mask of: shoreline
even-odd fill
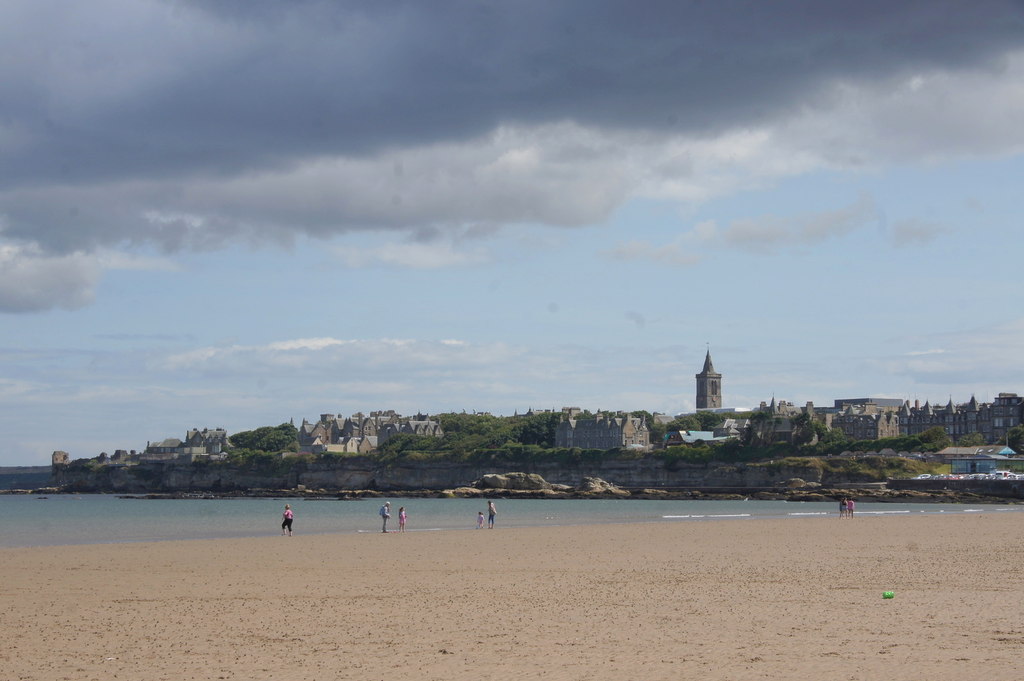
[[[167,541],[195,538],[212,539],[260,538],[280,534],[281,509],[287,501],[298,515],[297,534],[336,535],[381,531],[378,513],[382,497],[350,499],[307,497],[240,497],[205,500],[195,497],[179,499],[127,499],[114,495],[61,495],[44,497],[0,497],[8,527],[0,538],[3,548]],[[769,500],[565,499],[511,498],[494,498],[502,511],[497,528],[558,527],[571,534],[593,525],[628,525],[714,523],[726,520],[797,520],[809,518],[838,518],[838,504],[827,502],[798,502]],[[438,532],[474,528],[484,503],[482,499],[388,497],[394,509],[404,505],[414,520],[408,529]],[[876,503],[858,502],[856,517],[983,514],[990,515],[1016,515],[1024,511],[1024,505],[991,503]]]
[[[896,503],[998,504],[1013,505],[1024,504],[1024,499],[953,490],[932,491],[912,490],[893,490],[878,486],[885,483],[871,483],[869,487],[808,488],[790,489],[766,488],[730,488],[726,491],[712,492],[707,489],[632,489],[614,488],[610,491],[590,492],[555,490],[526,490],[461,488],[440,490],[432,489],[400,490],[336,490],[254,489],[215,493],[209,492],[126,493],[95,491],[87,492],[49,488],[0,490],[0,495],[81,495],[85,494],[112,495],[119,498],[144,500],[183,499],[283,498],[314,500],[358,500],[400,496],[404,498],[527,499],[558,499],[575,500],[602,499],[689,501],[724,501],[749,499],[766,501],[821,502],[837,501],[842,498],[852,498],[857,502]]]

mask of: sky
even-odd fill
[[[9,0],[0,5],[0,382],[0,465],[45,465],[55,449],[77,458],[133,448],[208,426],[234,432],[306,418],[393,408],[403,414],[482,411],[503,415],[567,406],[679,414],[695,408],[695,380],[709,347],[728,407],[751,407],[774,398],[800,404],[870,396],[947,403],[1024,391],[1020,202],[1024,168],[1024,3],[992,0],[647,2],[498,0],[370,1]]]

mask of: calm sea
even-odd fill
[[[196,499],[168,500],[122,499],[112,495],[55,495],[44,498],[30,495],[0,495],[0,547],[17,547],[268,536],[279,533],[284,503],[290,503],[295,513],[294,530],[296,534],[380,532],[379,508],[385,499],[341,500],[271,499]],[[836,503],[756,501],[547,500],[497,500],[497,528],[618,523],[740,521],[762,518],[811,518],[837,515]],[[478,511],[486,511],[486,501],[467,499],[407,499],[393,497],[390,528],[397,529],[397,510],[405,505],[409,518],[407,531],[454,531],[475,529]],[[858,503],[858,516],[984,513],[1024,513],[1024,506],[933,504]]]

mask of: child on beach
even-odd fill
[[[405,532],[405,530],[407,515],[403,505],[402,507],[399,508],[398,516],[399,524],[399,532]]]
[[[477,521],[477,525],[476,529],[482,529],[483,527],[484,519],[484,515],[483,511],[479,511],[478,514]]]
[[[294,515],[289,504],[286,504],[283,514],[282,531],[282,535],[292,536],[292,524]]]

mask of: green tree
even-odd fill
[[[243,431],[232,435],[228,438],[232,446],[238,448],[274,453],[284,451],[298,451],[298,432],[294,425],[287,423],[283,423],[276,427],[266,426],[249,431]]]
[[[672,420],[666,427],[667,431],[675,431],[684,430],[688,431],[695,430],[702,430],[701,422],[695,414],[686,414],[678,417]]]
[[[767,447],[775,442],[775,438],[776,428],[779,423],[779,419],[772,416],[768,411],[758,411],[753,413],[750,419],[750,426],[747,430],[745,444],[756,449]]]
[[[924,447],[933,451],[938,451],[952,445],[952,440],[942,426],[934,426],[921,433],[917,436]]]
[[[818,438],[817,431],[814,426],[814,421],[809,413],[803,412],[791,420],[793,443],[798,446],[817,445]]]
[[[498,449],[509,442],[514,442],[513,419],[496,417],[489,414],[446,413],[438,415],[438,419],[445,433],[442,439],[442,448],[462,457],[478,450],[491,449]]]
[[[707,431],[712,431],[726,420],[726,415],[708,411],[699,411],[695,413],[679,416],[668,424],[668,430]]]
[[[961,437],[957,442],[957,446],[962,447],[981,446],[986,444],[984,436],[981,433],[976,432],[972,433],[969,433]]]
[[[437,451],[442,447],[440,438],[417,435],[409,433],[400,433],[391,437],[378,448],[378,452],[382,455],[399,457],[411,452]]]
[[[1020,426],[1016,426],[1010,429],[1007,434],[1007,445],[1019,454],[1020,453],[1024,452],[1024,425]]]
[[[722,414],[709,411],[699,411],[694,415],[699,425],[695,430],[706,431],[712,431],[726,420],[726,416]]]
[[[557,427],[561,419],[561,413],[539,413],[528,416],[524,416],[514,419],[514,424],[511,430],[510,435],[513,440],[524,445],[535,445],[546,448],[553,448],[555,444],[555,436]]]

